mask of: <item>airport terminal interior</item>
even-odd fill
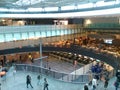
[[[120,0],[0,0],[0,90],[120,90]]]

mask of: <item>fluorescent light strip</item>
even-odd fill
[[[115,2],[117,5],[116,1],[107,2],[101,1],[97,2],[96,1],[96,6],[106,6],[111,5],[115,5]]]
[[[75,8],[75,6],[65,6],[61,7],[61,10],[74,10]]]
[[[47,14],[49,13],[45,14],[0,14],[0,17],[3,18],[60,18],[75,17],[83,17],[96,16],[111,15],[113,15],[120,14],[120,8],[115,8],[113,9],[100,10],[88,11],[82,12],[78,12],[64,13],[55,13]]]
[[[43,9],[45,9],[45,11],[58,11],[58,7],[48,7]]]
[[[92,3],[88,3],[86,4],[78,5],[78,9],[88,8],[92,8],[94,4]]]

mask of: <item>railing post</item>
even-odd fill
[[[42,76],[42,39],[40,37],[40,59],[41,57],[40,61],[41,73]]]
[[[62,81],[63,79],[63,72],[62,74]]]
[[[55,72],[53,72],[53,76],[55,79]]]
[[[67,81],[69,81],[69,73],[67,76]]]

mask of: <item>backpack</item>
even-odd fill
[[[91,86],[92,85],[92,81],[91,81],[87,84]]]
[[[46,87],[50,86],[48,85],[50,84],[46,83]]]
[[[39,74],[37,78],[38,79],[40,79],[41,78]]]
[[[114,84],[115,87],[118,87],[119,86],[119,82],[116,81]]]

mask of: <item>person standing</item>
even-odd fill
[[[15,79],[16,71],[16,69],[14,67],[13,74],[14,79]]]
[[[0,90],[1,90],[1,82],[0,84]]]
[[[27,75],[26,77],[26,81],[27,87],[28,89],[28,85],[30,85],[32,89],[33,87],[31,83],[31,79],[30,75]]]
[[[117,70],[116,76],[118,81],[119,83],[120,81],[120,70]]]
[[[97,79],[94,77],[92,81],[93,89],[94,90],[96,90],[97,83]]]
[[[46,78],[44,78],[44,86],[43,90],[48,90],[48,83]]]
[[[51,67],[49,67],[48,70],[48,75],[50,75],[51,71]]]

